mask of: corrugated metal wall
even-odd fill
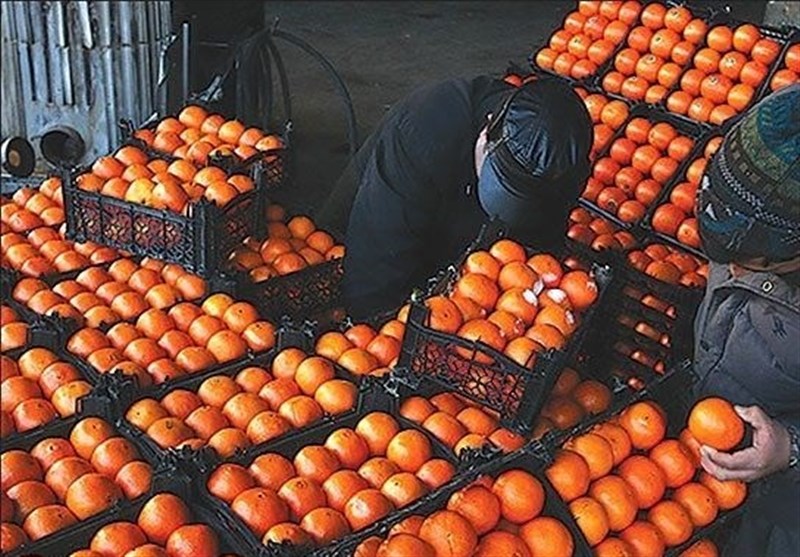
[[[71,125],[84,137],[89,151],[86,161],[107,152],[119,142],[117,123],[122,117],[140,123],[156,110],[164,110],[166,102],[166,85],[159,87],[160,79],[166,70],[162,63],[162,53],[171,41],[171,3],[167,1],[5,1],[0,2],[2,45],[2,94],[0,135],[22,135],[37,143],[37,139],[44,131],[57,124]]]

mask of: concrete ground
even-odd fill
[[[509,62],[525,65],[533,47],[543,41],[575,5],[572,0],[529,2],[267,2],[264,8],[266,21],[280,17],[280,27],[306,40],[334,64],[349,89],[355,109],[360,141],[364,140],[393,103],[421,84],[452,77],[486,74],[502,76]],[[343,103],[337,95],[329,78],[315,61],[292,45],[278,41],[287,65],[293,102],[294,144],[297,164],[294,198],[299,208],[312,209],[319,206],[347,162],[347,139]]]

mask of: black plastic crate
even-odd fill
[[[502,425],[524,435],[530,433],[534,421],[551,390],[561,370],[573,360],[594,322],[594,317],[605,304],[606,293],[613,281],[614,274],[611,267],[595,265],[592,269],[599,290],[597,300],[582,317],[582,321],[576,332],[571,336],[564,350],[550,350],[538,354],[532,366],[522,366],[500,352],[479,341],[475,342],[453,335],[431,329],[427,324],[428,310],[421,301],[412,300],[397,368],[407,369],[415,382],[433,381],[499,413]],[[458,279],[463,263],[471,252],[488,248],[503,236],[503,230],[494,225],[485,228],[456,264],[450,267],[429,291],[428,296],[446,293]],[[528,250],[529,255],[536,252]]]
[[[451,482],[455,482],[467,470],[483,462],[485,457],[480,454],[464,455],[463,459],[456,459],[450,450],[431,434],[416,424],[397,414],[395,399],[384,387],[382,381],[369,377],[360,390],[358,408],[345,414],[330,418],[268,444],[259,446],[226,461],[247,467],[259,456],[269,453],[278,453],[291,461],[300,449],[309,445],[322,445],[330,434],[340,428],[354,428],[360,419],[371,412],[380,411],[392,415],[403,429],[412,429],[423,433],[431,443],[432,457],[446,460],[456,466],[457,471]],[[209,493],[206,484],[210,475],[223,461],[212,452],[205,449],[187,456],[187,465],[193,469],[197,482],[196,490],[200,495],[202,504],[213,510],[223,523],[225,528],[244,541],[247,555],[298,557],[312,554],[333,555],[327,547],[317,549],[274,544],[265,545],[233,512],[229,506]],[[418,505],[418,501],[391,513],[375,524],[379,526],[393,523]],[[371,526],[346,536],[343,540],[349,540],[354,536],[365,535],[375,527]]]
[[[361,543],[372,536],[385,538],[392,527],[406,518],[416,515],[426,517],[437,511],[445,509],[451,496],[458,491],[468,486],[482,476],[486,475],[494,478],[509,470],[521,469],[533,475],[543,486],[545,493],[545,504],[539,516],[546,516],[558,519],[566,526],[573,538],[575,556],[590,557],[593,553],[566,505],[560,499],[544,474],[544,470],[550,461],[547,453],[541,445],[534,443],[521,450],[477,466],[454,479],[428,495],[368,529],[350,536],[312,554],[313,557],[349,557]]]
[[[739,26],[746,23],[754,25],[758,28],[763,38],[768,38],[776,41],[781,46],[779,55],[768,67],[768,71],[763,83],[756,88],[753,97],[746,107],[740,112],[723,122],[722,127],[733,125],[752,106],[769,91],[769,83],[781,64],[783,55],[792,41],[797,41],[800,37],[798,33],[798,28],[786,25],[781,28],[761,25],[755,22],[742,21],[731,16],[729,12],[716,11],[707,23],[709,31],[717,26],[722,25],[734,30]],[[686,71],[694,67],[693,59],[683,70],[676,84],[668,90],[663,100],[659,105],[667,110],[667,100],[672,93],[681,90],[680,81]],[[678,119],[700,125],[707,129],[720,128],[709,122],[700,122],[687,115],[683,115],[669,111]],[[708,46],[707,35],[698,46],[699,50]]]
[[[151,257],[180,265],[187,270],[209,279],[226,261],[229,254],[249,236],[258,236],[265,230],[263,216],[267,208],[266,187],[260,177],[272,163],[258,163],[249,170],[256,185],[254,190],[238,195],[222,208],[204,198],[190,204],[186,215],[169,210],[158,209],[93,192],[81,190],[75,180],[88,169],[78,169],[65,172],[63,182],[68,238],[81,242],[90,241],[126,251],[134,255]]]
[[[161,493],[170,493],[182,499],[191,512],[192,520],[189,524],[205,524],[211,527],[218,536],[220,553],[235,553],[243,556],[248,554],[237,538],[229,534],[211,510],[199,504],[197,498],[188,488],[189,481],[177,470],[166,466],[153,476],[153,484],[149,492],[134,500],[126,500],[103,512],[39,540],[27,543],[8,553],[10,557],[33,556],[52,557],[66,555],[72,552],[89,548],[92,538],[102,527],[115,522],[130,522],[136,524],[138,515],[146,503],[154,496]]]
[[[793,45],[800,44],[800,26],[787,26],[791,33],[784,46],[778,56],[777,61],[765,80],[756,92],[754,96],[754,104],[773,92],[770,85],[771,82],[777,72],[783,69],[787,69],[785,61],[785,57],[788,51]]]
[[[648,209],[640,224],[640,228],[645,235],[652,237],[681,251],[685,251],[702,259],[709,259],[702,250],[687,245],[680,242],[674,237],[655,231],[652,226],[652,218],[657,208],[667,202],[672,191],[677,185],[685,181],[686,175],[690,165],[698,158],[703,158],[705,148],[711,140],[717,137],[723,137],[732,125],[727,123],[723,127],[707,131],[697,142],[687,158],[688,164],[683,167],[667,182],[659,195]],[[706,164],[711,164],[708,158]]]
[[[272,277],[262,282],[254,283],[247,273],[238,272],[233,274],[233,288],[237,296],[255,305],[261,314],[267,318],[278,319],[284,316],[295,318],[302,318],[324,313],[343,304],[341,285],[344,274],[343,259],[332,259],[316,265],[312,265],[290,274]]]
[[[549,34],[546,40],[541,42],[528,56],[528,63],[534,75],[544,75],[561,78],[565,80],[572,85],[586,88],[588,89],[593,87],[596,77],[604,74],[608,71],[609,67],[613,67],[613,63],[616,56],[627,44],[627,37],[629,33],[636,25],[628,26],[625,36],[619,44],[615,46],[609,58],[602,63],[598,65],[596,71],[592,74],[583,78],[578,79],[570,75],[566,75],[560,74],[551,69],[546,69],[539,66],[536,62],[536,57],[540,50],[544,48],[549,48],[551,36],[559,31],[564,29],[565,16],[560,25]]]
[[[614,99],[637,105],[647,103],[643,100],[639,101],[627,97],[619,93],[613,93],[602,88],[602,81],[611,71],[615,71],[615,59],[622,50],[629,48],[628,41],[628,36],[632,30],[642,25],[641,15],[630,29],[623,42],[621,47],[616,49],[611,59],[600,68],[603,71],[598,71],[592,79],[589,85],[592,90],[603,93]],[[719,16],[719,9],[711,6],[694,5],[690,2],[677,0],[647,0],[642,4],[661,2],[668,8],[682,6],[690,10],[693,18],[700,19],[707,24]],[[693,54],[681,68],[681,74],[692,65]],[[657,106],[663,106],[667,96],[673,89],[669,89],[664,98],[659,102],[653,104]],[[646,56],[651,53],[648,48],[648,52],[639,56]],[[670,57],[663,62],[673,62]],[[696,47],[695,52],[700,49]]]
[[[594,159],[593,164],[602,159],[609,156],[611,148],[616,140],[625,136],[625,129],[634,118],[644,118],[653,124],[663,122],[671,124],[680,135],[690,138],[695,142],[695,148],[708,131],[698,123],[679,119],[673,114],[661,109],[643,104],[638,104],[632,107],[626,120],[613,135],[605,147]],[[624,222],[616,215],[599,206],[596,202],[581,196],[578,200],[579,205],[594,213],[607,219],[619,228],[636,234],[641,221],[634,223]],[[673,179],[677,176],[683,176],[691,162],[691,154],[680,162],[674,173],[661,189],[661,195]],[[659,198],[656,198],[648,209],[658,202]],[[642,220],[646,220],[648,212],[646,212]]]

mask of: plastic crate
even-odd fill
[[[134,255],[151,257],[180,265],[187,270],[207,278],[217,272],[232,251],[247,237],[260,235],[264,228],[263,216],[267,207],[266,187],[260,177],[274,162],[255,163],[250,170],[250,176],[256,184],[255,190],[238,195],[225,206],[220,207],[204,198],[189,205],[186,215],[169,210],[158,209],[93,192],[85,191],[77,187],[76,178],[87,170],[81,169],[65,172],[63,182],[68,238],[81,242],[90,241],[126,251]]]
[[[80,367],[74,365],[64,353],[51,343],[45,342],[35,342],[40,339],[33,338],[25,347],[15,349],[4,353],[3,356],[8,357],[18,363],[20,357],[28,351],[35,348],[44,348],[50,351],[58,357],[55,363],[66,363],[72,365],[79,372],[80,376],[77,380],[83,380],[94,386],[96,382],[82,371]],[[38,438],[38,432],[47,428],[51,428],[51,430],[60,431],[60,428],[55,427],[55,423],[68,421],[72,419],[72,416],[65,418],[58,416],[56,418],[47,423],[33,429],[22,432],[15,432],[0,438],[3,450],[10,446],[21,446],[26,445],[28,439],[33,438]],[[76,410],[76,414],[81,414],[82,403],[79,402]],[[41,398],[50,402],[52,400],[43,395]],[[86,397],[91,398],[92,394],[91,391]],[[39,386],[38,381],[33,381]]]
[[[167,394],[179,389],[195,392],[204,381],[211,377],[220,376],[234,377],[244,368],[254,366],[269,369],[275,356],[283,350],[290,347],[296,347],[309,353],[309,339],[299,331],[282,330],[279,335],[278,347],[266,353],[250,357],[246,360],[232,363],[215,370],[211,370],[145,389],[136,389],[132,381],[123,377],[115,377],[120,383],[115,408],[119,411],[115,415],[117,427],[131,437],[137,439],[143,450],[153,459],[161,459],[172,453],[180,452],[180,449],[165,449],[161,447],[143,431],[132,424],[126,419],[125,414],[132,404],[145,398],[151,398],[160,402]],[[280,437],[261,444],[249,446],[234,458],[244,458],[252,452],[262,450],[264,446],[269,446],[303,433],[303,428],[292,430]],[[334,365],[337,379],[344,379],[357,385],[361,380],[339,366]],[[325,416],[319,423],[335,420],[335,417]],[[216,455],[219,460],[228,460]]]
[[[614,142],[625,135],[625,129],[634,118],[644,118],[653,123],[665,122],[674,126],[679,135],[690,138],[697,144],[708,130],[697,123],[678,119],[674,115],[663,110],[639,103],[631,109],[625,122],[614,134],[605,147],[597,156],[594,162],[601,160],[609,155]],[[620,228],[631,232],[636,229],[638,222],[634,223],[624,222],[615,214],[601,207],[594,201],[584,198],[582,194],[578,201],[579,205],[607,219]],[[681,161],[668,182],[676,176],[682,176],[691,162],[688,155],[685,160]],[[662,194],[666,186],[666,182],[662,188]],[[644,179],[650,178],[648,173]]]
[[[795,26],[791,35],[778,56],[778,61],[773,68],[764,82],[756,93],[755,98],[755,103],[774,92],[771,87],[771,82],[779,70],[788,69],[785,60],[786,55],[790,47],[794,45],[800,44],[800,27]]]
[[[343,259],[334,259],[319,264],[310,266],[290,274],[270,278],[265,281],[256,283],[245,273],[234,273],[233,278],[233,288],[237,296],[255,305],[261,314],[269,319],[279,319],[284,316],[295,318],[310,317],[341,306],[343,302],[341,286],[344,273]]]
[[[536,62],[536,57],[540,50],[549,46],[552,35],[559,31],[564,29],[564,21],[550,35],[547,40],[543,42],[529,54],[528,59],[529,64],[534,74],[551,76],[564,79],[574,86],[589,88],[593,86],[595,77],[603,74],[608,71],[609,66],[613,67],[613,62],[616,56],[626,45],[627,35],[633,27],[628,25],[624,39],[617,45],[616,44],[608,59],[599,65],[594,73],[583,78],[578,79],[570,75],[566,75],[560,74],[553,70],[540,67]]]
[[[182,499],[190,511],[192,519],[189,524],[205,524],[211,527],[217,535],[221,553],[236,553],[240,555],[247,555],[243,547],[239,546],[239,541],[222,528],[213,512],[199,504],[195,497],[188,491],[185,479],[181,478],[177,470],[165,468],[152,478],[154,482],[150,492],[132,501],[124,501],[105,511],[39,540],[25,544],[8,553],[9,557],[34,556],[63,556],[82,549],[88,549],[96,532],[106,525],[116,522],[130,522],[136,524],[139,513],[152,496],[162,493],[170,493]]]
[[[427,325],[428,311],[421,301],[412,301],[397,367],[407,369],[414,388],[418,382],[433,381],[447,389],[458,393],[499,413],[502,425],[524,435],[530,433],[533,423],[562,369],[572,361],[593,323],[593,317],[604,304],[605,294],[612,281],[613,273],[611,267],[595,265],[593,271],[599,290],[597,302],[582,316],[582,323],[569,340],[565,350],[551,350],[538,354],[532,366],[524,367],[480,341],[475,342],[453,335],[434,330]],[[478,238],[458,262],[449,269],[427,295],[445,294],[458,279],[464,261],[472,251],[488,248],[503,235],[502,230],[494,226],[484,228]]]
[[[747,22],[736,19],[726,12],[717,12],[708,22],[709,31],[715,27],[721,25],[728,27],[733,30],[740,25],[747,23],[755,25],[763,37],[775,40],[781,47],[780,54],[768,67],[768,72],[763,82],[756,88],[752,99],[744,109],[725,121],[722,125],[733,125],[752,106],[769,91],[769,83],[781,64],[783,54],[786,52],[791,41],[799,39],[797,27],[786,26],[779,28],[761,25],[751,22]],[[681,89],[680,82],[685,72],[695,67],[692,60],[683,70],[677,82],[667,92],[663,100],[659,105],[667,110],[667,100],[671,94]],[[709,123],[700,122],[688,116],[669,111],[677,118],[684,121],[699,124],[708,129],[719,127]],[[698,47],[699,50],[708,46],[707,35]],[[734,80],[734,84],[739,82]]]
[[[590,88],[607,95],[611,98],[629,103],[638,104],[646,102],[629,98],[619,93],[615,93],[605,90],[602,85],[603,80],[610,72],[615,71],[615,63],[617,55],[626,48],[631,48],[628,43],[628,36],[632,30],[643,25],[640,16],[635,24],[631,27],[622,44],[615,50],[611,59],[601,67],[602,71],[598,71],[590,82]],[[693,18],[700,19],[708,24],[719,14],[719,9],[714,7],[694,5],[690,2],[673,0],[661,1],[668,8],[679,6],[685,7],[690,10]],[[686,63],[681,66],[681,75],[692,63],[693,54]],[[648,47],[648,52],[640,55],[645,56],[652,53]],[[642,3],[648,4],[658,0],[650,0]],[[671,58],[663,61],[674,63]],[[661,106],[664,100],[655,104]]]
[[[330,434],[340,428],[354,428],[360,419],[367,414],[374,411],[386,412],[393,416],[403,429],[413,429],[421,432],[430,440],[433,458],[445,459],[457,467],[455,478],[460,477],[460,472],[475,465],[475,460],[468,458],[458,461],[449,450],[430,433],[398,414],[395,408],[395,399],[383,389],[381,381],[372,378],[361,388],[358,409],[310,426],[295,434],[237,456],[227,461],[248,467],[256,457],[269,453],[277,453],[291,460],[300,449],[309,445],[322,445]],[[250,556],[292,556],[297,557],[309,555],[313,548],[273,544],[264,545],[257,537],[233,512],[229,506],[209,493],[206,484],[209,476],[222,461],[210,451],[204,450],[192,455],[190,464],[197,473],[197,489],[203,502],[219,516],[226,529],[245,542],[246,554]],[[387,524],[397,516],[403,514],[419,503],[414,502],[375,523],[379,525]],[[329,555],[329,548],[317,548],[321,555]],[[351,535],[360,535],[371,530],[371,526]]]
[[[426,517],[437,511],[445,509],[451,496],[458,491],[468,486],[478,478],[485,475],[495,478],[507,470],[521,469],[530,473],[540,481],[545,491],[545,504],[539,516],[546,516],[558,519],[566,526],[573,538],[575,556],[591,557],[592,551],[566,506],[560,499],[543,473],[549,462],[549,456],[540,444],[532,444],[524,449],[478,466],[463,474],[393,515],[366,530],[334,543],[326,548],[310,554],[314,557],[349,557],[362,542],[373,536],[385,538],[392,527],[409,516],[417,515]]]

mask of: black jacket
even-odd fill
[[[474,162],[474,146],[479,133],[487,122],[487,116],[502,99],[502,94],[511,87],[502,81],[483,76],[471,80],[455,79],[417,89],[390,110],[344,174],[318,218],[322,226],[341,229],[343,219],[349,214],[347,222],[344,290],[350,315],[361,317],[398,306],[415,287],[423,286],[436,271],[456,259],[476,236],[487,217],[479,205],[475,191],[477,179]]]

